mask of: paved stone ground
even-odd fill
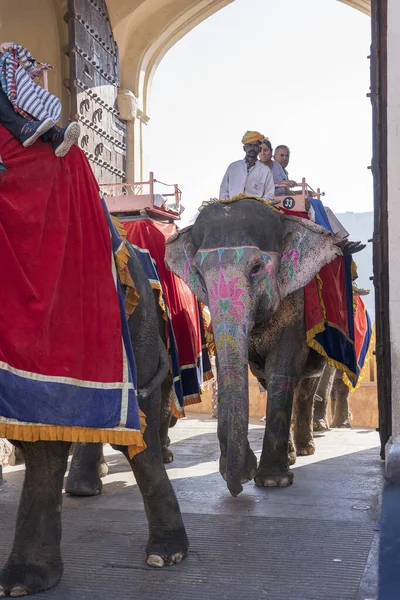
[[[115,599],[167,600],[234,600],[238,598],[280,600],[377,600],[377,526],[383,469],[379,456],[378,433],[368,430],[335,430],[316,438],[317,452],[313,457],[300,457],[295,467],[295,482],[290,488],[262,490],[249,483],[237,499],[232,498],[218,472],[218,449],[215,421],[195,415],[180,422],[170,433],[175,460],[167,469],[177,494],[191,543],[190,556],[181,565],[161,570],[150,569],[143,563],[147,529],[142,503],[134,478],[123,456],[107,447],[106,452],[111,471],[104,481],[103,495],[92,498],[64,497],[64,527],[63,548],[65,571],[62,582],[57,589],[36,597],[58,600]],[[5,484],[0,487],[0,563],[4,562],[11,545],[16,506],[23,478],[23,466],[5,468]],[[249,437],[254,450],[260,452],[264,427],[260,421],[252,420]]]

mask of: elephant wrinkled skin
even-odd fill
[[[265,487],[290,485],[294,478],[289,468],[288,447],[293,400],[296,396],[296,410],[294,440],[298,454],[314,453],[312,434],[312,401],[325,361],[306,346],[304,315],[304,287],[323,267],[341,253],[330,234],[323,228],[305,219],[289,217],[254,199],[247,198],[231,203],[209,203],[201,212],[193,226],[185,228],[167,241],[166,264],[188,284],[199,300],[210,308],[217,355],[219,397],[218,402],[218,435],[221,453],[220,470],[232,495],[237,496],[242,490],[242,484],[254,478],[257,484]],[[261,458],[259,465],[247,439],[249,410],[248,395],[248,362],[252,371],[268,391],[266,427]]]

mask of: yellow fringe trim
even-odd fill
[[[171,411],[173,416],[179,419],[183,418],[186,416],[184,410],[182,408],[178,410],[174,401],[172,403],[172,409]]]
[[[125,229],[118,219],[113,216],[111,216],[113,222],[124,243],[122,247],[115,256],[116,266],[118,274],[118,277],[122,284],[127,287],[127,290],[125,300],[125,311],[128,318],[133,313],[139,302],[140,297],[137,291],[127,265],[130,258],[129,252],[126,246],[127,235]]]
[[[209,371],[203,374],[203,383],[209,381],[214,378],[212,371]]]
[[[0,437],[5,438],[28,442],[47,441],[81,442],[92,443],[99,442],[127,446],[131,458],[146,449],[146,445],[144,441],[143,436],[146,426],[146,420],[143,412],[139,410],[142,431],[136,431],[112,429],[98,429],[83,427],[76,427],[45,425],[19,424],[9,423],[0,423]]]
[[[201,399],[200,395],[192,395],[194,396],[189,396],[184,398],[184,406],[186,407],[194,404],[201,403]]]

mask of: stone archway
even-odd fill
[[[113,26],[115,37],[119,47],[121,64],[121,86],[132,91],[139,102],[139,107],[144,116],[148,118],[148,98],[154,73],[165,54],[183,37],[197,25],[235,0],[134,0],[107,0],[110,16]],[[371,0],[338,0],[367,14],[371,12]]]
[[[143,181],[143,145],[144,131],[149,119],[148,108],[152,81],[157,68],[165,54],[182,38],[196,26],[235,0],[107,0],[110,17],[113,25],[114,35],[119,47],[121,71],[121,87],[129,93],[122,92],[123,102],[119,103],[123,119],[129,117],[128,130],[128,174]],[[371,0],[338,0],[366,14],[371,15]]]
[[[121,118],[127,122],[127,142],[126,175],[128,180],[143,180],[142,162],[144,130],[149,119],[148,108],[148,99],[154,74],[163,57],[176,43],[196,26],[235,0],[106,0],[114,36],[119,48],[121,90],[119,96],[119,107]],[[38,58],[52,63],[55,68],[49,79],[50,91],[63,98],[63,121],[67,121],[69,114],[69,95],[63,84],[69,77],[69,68],[66,50],[68,43],[68,30],[65,19],[68,8],[68,0],[14,0],[11,4],[6,0],[0,0],[0,33],[3,40],[13,39],[29,48]],[[367,14],[371,14],[371,0],[337,0]]]

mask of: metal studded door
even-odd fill
[[[121,183],[125,181],[126,146],[126,126],[119,118],[116,101],[119,82],[119,66],[118,49],[114,38],[105,0],[68,0],[69,53],[70,69],[71,117],[80,122],[81,128],[80,146],[88,158],[98,182],[102,184],[113,183]]]

